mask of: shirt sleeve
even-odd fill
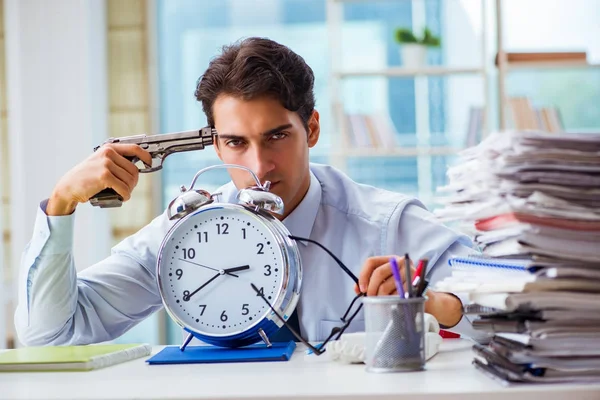
[[[20,341],[26,345],[58,345],[95,343],[114,339],[160,308],[161,304],[155,277],[156,251],[168,228],[168,220],[161,215],[137,233],[118,244],[109,257],[77,273],[72,254],[75,213],[67,216],[48,216],[44,213],[47,201],[43,201],[38,209],[32,238],[22,254],[18,282],[18,303],[15,315],[15,326]]]
[[[425,209],[421,203],[415,200],[411,200],[399,205],[390,218],[390,223],[386,242],[387,254],[396,254],[401,255],[408,253],[413,261],[427,257],[429,261],[426,272],[426,277],[429,282],[429,287],[433,287],[435,283],[451,275],[449,259],[456,256],[464,256],[478,252],[469,237],[454,230],[439,222],[433,214]],[[478,341],[485,341],[489,338],[489,334],[474,329],[469,319],[464,314],[458,324],[446,330],[466,336]],[[468,298],[461,294],[453,293],[463,304],[467,304]]]

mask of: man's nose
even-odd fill
[[[264,183],[264,180],[269,179],[270,173],[274,170],[275,166],[269,151],[256,147],[252,152],[251,156],[251,160],[249,164],[251,169],[255,173],[262,183]]]

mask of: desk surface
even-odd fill
[[[470,349],[472,343],[463,339],[447,339],[442,345],[441,351],[428,362],[425,371],[418,372],[378,374],[365,372],[364,365],[345,365],[329,361],[326,356],[305,356],[300,345],[289,362],[225,364],[167,365],[149,366],[144,358],[94,371],[58,373],[50,372],[26,373],[0,373],[0,399],[108,399],[112,400],[129,399],[309,399],[443,399],[464,400],[485,398],[486,400],[507,399],[513,400],[600,399],[600,385],[544,385],[505,387],[475,369],[471,364],[473,354]],[[154,348],[154,354],[161,349]]]

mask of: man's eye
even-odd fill
[[[272,135],[271,138],[274,140],[280,140],[288,136],[287,135],[287,134],[283,132],[279,132]]]
[[[242,145],[243,144],[241,140],[234,139],[226,142],[226,145],[229,147],[238,147]]]

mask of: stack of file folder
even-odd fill
[[[561,135],[533,132],[499,132],[491,135],[478,145],[463,152],[459,164],[448,169],[449,184],[439,190],[443,207],[434,212],[441,220],[457,222],[471,233],[482,254],[450,260],[453,274],[436,285],[434,289],[468,294],[472,304],[465,307],[465,313],[470,314],[475,328],[489,333],[491,340],[487,345],[476,344],[474,365],[486,373],[505,382],[600,382],[600,134],[567,134]]]

